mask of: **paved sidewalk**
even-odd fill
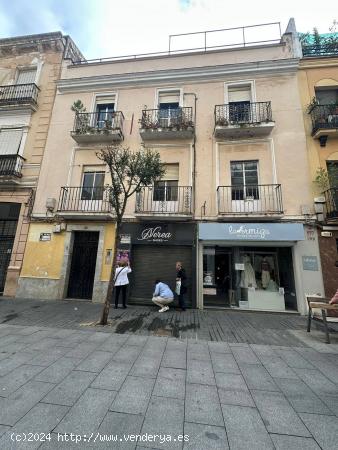
[[[21,326],[5,323],[0,325],[0,435],[0,449],[135,449],[234,450],[244,449],[311,450],[319,449],[336,450],[338,441],[338,355],[329,351],[335,347],[326,346],[326,354],[311,348],[203,341],[163,337],[108,333],[98,331],[35,326]],[[33,442],[15,443],[10,437],[21,439],[24,433],[32,433]],[[135,433],[148,440],[140,443],[123,441],[126,435],[132,440]],[[71,432],[82,437],[82,442],[65,442],[65,434],[71,439]],[[104,437],[116,435],[119,442],[101,442]],[[51,441],[42,443],[33,439],[42,439],[46,433],[51,433]],[[97,443],[87,442],[92,432]],[[189,442],[181,442],[183,433]]]

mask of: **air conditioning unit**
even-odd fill
[[[49,211],[54,211],[54,210],[56,206],[56,199],[54,198],[47,198],[46,203],[46,209]]]
[[[322,237],[332,237],[332,232],[328,231],[322,231],[321,234]]]
[[[324,203],[326,202],[325,197],[322,196],[314,198],[314,203]]]

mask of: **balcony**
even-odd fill
[[[236,216],[240,215],[245,216],[266,216],[269,218],[274,215],[283,215],[283,208],[281,186],[280,184],[276,184],[266,185],[252,185],[220,186],[217,188],[218,208],[218,215]]]
[[[160,217],[164,217],[168,219],[172,218],[176,220],[180,218],[184,220],[191,216],[192,216],[192,186],[186,186],[154,187],[150,186],[141,188],[140,192],[137,192],[135,214],[139,217],[146,217],[148,220],[152,218],[157,219]]]
[[[302,47],[303,57],[323,57],[338,56],[338,43],[333,41],[332,42],[328,42],[315,45],[305,45]]]
[[[172,139],[189,139],[193,138],[195,130],[194,124],[192,107],[178,107],[180,108],[166,109],[158,109],[142,110],[142,117],[140,120],[140,134],[143,140],[157,140],[161,139],[165,140]]]
[[[115,112],[108,112],[104,113],[100,112],[76,113],[75,115],[74,126],[71,135],[76,142],[80,144],[96,144],[98,143],[111,144],[115,142],[120,142],[124,139],[123,132],[124,115],[120,110]]]
[[[334,188],[331,188],[324,192],[326,209],[326,221],[328,222],[332,222],[337,223],[338,221],[338,187]]]
[[[255,103],[236,103],[220,105],[216,105],[214,113],[215,119],[215,125],[214,134],[217,139],[229,139],[257,137],[269,135],[274,127],[274,122],[272,118],[271,102],[257,102]]]
[[[113,209],[109,201],[109,192],[106,188],[100,187],[61,187],[57,211],[68,218],[85,219],[96,219],[99,217],[102,219],[109,219],[114,217]]]
[[[325,147],[327,139],[329,136],[337,138],[338,136],[338,105],[332,104],[330,105],[317,105],[313,106],[309,113],[311,115],[312,125],[312,136],[319,139],[321,146]]]
[[[37,108],[37,100],[39,89],[33,82],[29,84],[9,85],[4,86],[0,86],[0,108],[3,109],[10,107],[17,107],[26,106],[30,107],[34,112]]]
[[[0,183],[12,183],[17,184],[22,176],[22,167],[25,160],[22,156],[16,154],[14,155],[0,155]]]

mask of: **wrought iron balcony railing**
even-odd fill
[[[22,176],[22,167],[25,160],[26,159],[21,156],[16,154],[14,155],[0,155],[0,176],[11,176],[19,178],[23,177]]]
[[[219,214],[232,215],[243,214],[258,215],[281,214],[283,213],[283,208],[281,186],[280,184],[275,184],[269,185],[246,185],[220,186],[217,188],[218,206],[218,210]]]
[[[304,45],[302,48],[303,57],[308,57],[329,56],[337,56],[338,54],[338,43],[336,42],[329,43],[331,42],[327,43],[323,43],[318,45]]]
[[[67,212],[92,213],[103,213],[112,212],[112,207],[109,201],[109,191],[103,187],[61,187],[61,188],[58,206],[58,211]]]
[[[326,202],[326,219],[337,219],[338,221],[338,187],[334,188],[331,188],[324,192],[324,194]]]
[[[79,135],[104,135],[108,136],[113,134],[117,132],[123,136],[123,130],[124,116],[122,111],[105,112],[100,111],[98,112],[92,112],[76,113],[74,123],[72,135],[74,136]]]
[[[193,111],[192,107],[177,107],[179,108],[167,109],[151,109],[142,111],[142,116],[140,120],[141,129],[150,130],[155,130],[159,131],[164,130],[178,130],[176,131],[192,130],[193,132],[194,126]]]
[[[8,105],[25,104],[29,103],[37,106],[37,100],[39,89],[33,82],[29,84],[9,85],[4,86],[0,86],[0,106]]]
[[[309,113],[311,115],[312,125],[312,135],[314,135],[318,130],[323,129],[338,129],[338,105],[334,104],[329,105],[314,105]]]
[[[174,186],[162,187],[150,186],[141,188],[140,192],[137,193],[136,200],[136,205],[135,212],[140,213],[155,214],[188,215],[192,214],[192,186]]]
[[[221,105],[216,105],[214,113],[215,117],[215,126],[221,126],[226,127],[230,125],[251,124],[256,124],[273,121],[272,117],[271,102],[241,103],[233,103]]]

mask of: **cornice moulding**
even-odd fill
[[[59,93],[64,93],[78,91],[93,90],[116,86],[132,86],[166,82],[200,81],[205,80],[219,79],[226,76],[261,74],[292,73],[297,71],[299,64],[299,58],[263,61],[215,66],[164,70],[130,73],[105,75],[59,80],[57,86]]]

